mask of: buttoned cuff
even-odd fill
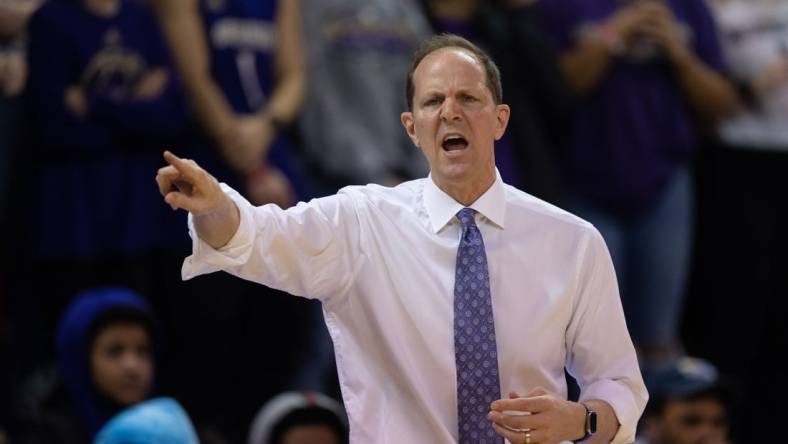
[[[619,429],[611,442],[613,444],[622,444],[634,442],[637,424],[644,407],[647,399],[647,395],[644,391],[642,400],[637,399],[631,388],[623,382],[608,380],[599,380],[582,389],[580,401],[595,400],[601,400],[610,404],[620,425]]]
[[[239,226],[235,233],[227,244],[216,250],[197,236],[193,221],[193,215],[189,212],[188,219],[189,234],[192,240],[192,255],[186,258],[183,264],[181,272],[183,281],[200,275],[236,267],[244,264],[252,253],[254,237],[253,214],[253,206],[237,192],[222,182],[221,188],[233,201],[238,208],[240,220]]]

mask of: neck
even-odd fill
[[[477,180],[469,183],[467,180],[459,182],[441,181],[439,183],[433,175],[433,181],[437,187],[461,204],[466,207],[472,204],[488,190],[492,186],[496,179],[495,171],[493,170],[491,174],[485,174]]]

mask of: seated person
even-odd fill
[[[343,444],[348,442],[348,424],[346,415],[340,403],[320,393],[306,392],[285,392],[273,398],[260,409],[252,423],[249,435],[248,444]]]
[[[732,397],[731,387],[721,379],[715,367],[706,361],[695,358],[685,357],[677,360],[674,364],[644,373],[644,379],[651,397],[643,417],[643,435],[636,444],[722,444],[729,443],[729,416]]]
[[[114,417],[100,430],[92,444],[158,444],[162,443],[173,444],[200,444],[196,432],[188,416],[178,402],[171,398],[162,397],[149,400],[128,408]]]
[[[13,442],[28,443],[41,443],[82,444],[90,441],[98,430],[118,411],[148,399],[153,389],[154,373],[153,340],[154,319],[149,305],[140,295],[124,288],[100,288],[86,291],[78,295],[65,311],[58,326],[56,341],[59,373],[61,380],[46,399],[38,415],[22,427],[21,436]]]

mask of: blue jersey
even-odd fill
[[[276,83],[275,72],[276,32],[277,0],[199,0],[202,19],[210,52],[212,77],[224,94],[235,113],[246,114],[262,111],[267,105]],[[269,150],[268,161],[281,170],[288,177],[298,196],[306,197],[294,167],[287,138],[281,134],[273,140]],[[221,179],[235,186],[242,186],[227,168],[206,158],[199,158]]]
[[[134,1],[121,1],[119,12],[111,17],[100,17],[87,12],[77,0],[49,0],[32,16],[29,26],[29,75],[26,93],[31,128],[30,153],[35,161],[35,179],[30,189],[34,200],[31,230],[37,256],[46,257],[95,257],[106,254],[135,254],[154,248],[188,241],[172,234],[180,219],[169,214],[151,181],[151,174],[161,163],[161,150],[183,130],[186,121],[185,106],[170,69],[168,86],[159,96],[139,100],[135,94],[141,78],[155,68],[169,68],[166,48],[157,26],[148,12]],[[87,113],[81,116],[68,106],[66,96],[75,88],[80,89]]]
[[[259,111],[265,107],[275,83],[274,74],[275,70],[274,59],[276,44],[275,19],[278,2],[269,0],[200,0],[201,13],[211,52],[211,70],[213,77],[224,93],[234,110],[239,113],[250,113]]]

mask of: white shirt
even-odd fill
[[[186,259],[182,271],[184,279],[220,270],[300,296],[321,299],[328,328],[334,343],[340,384],[350,423],[350,443],[455,443],[458,436],[453,317],[455,262],[462,228],[454,215],[464,207],[438,188],[430,178],[403,183],[393,189],[375,185],[347,187],[334,196],[313,200],[284,211],[273,204],[255,208],[237,193],[222,185],[240,209],[240,227],[227,245],[218,250],[199,240],[189,219],[194,254]],[[538,386],[566,397],[564,366],[579,380],[582,399],[602,399],[612,406],[621,425],[613,443],[632,442],[647,396],[625,322],[610,256],[599,233],[591,224],[503,183],[500,178],[472,205],[487,253],[499,362],[501,394],[525,393]]]

